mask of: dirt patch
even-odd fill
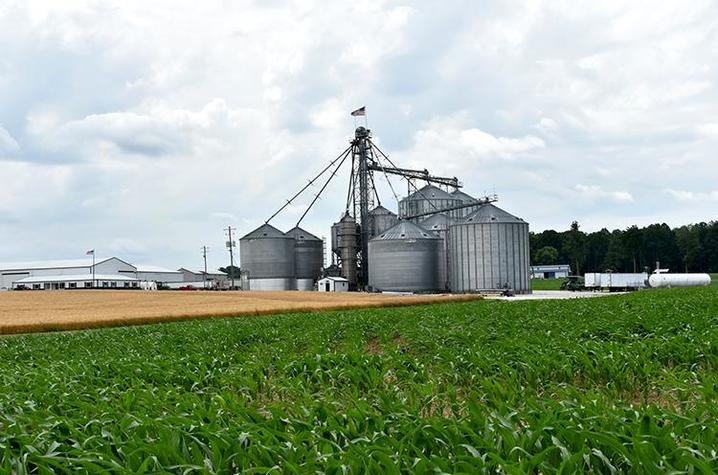
[[[374,337],[366,342],[365,348],[365,352],[372,354],[378,354],[382,353],[382,347],[379,338]]]

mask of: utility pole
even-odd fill
[[[229,225],[225,230],[228,235],[228,240],[226,243],[227,248],[229,249],[230,257],[230,279],[231,285],[230,290],[234,290],[235,286],[234,279],[234,269],[233,250],[236,246],[236,242],[232,238],[232,232],[237,230]]]
[[[204,288],[206,291],[207,287],[207,253],[209,249],[206,245],[201,247],[204,264]]]

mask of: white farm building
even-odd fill
[[[161,285],[180,283],[186,281],[186,274],[181,270],[173,270],[155,266],[141,265],[134,265],[116,257],[100,258],[95,259],[94,270],[92,256],[78,259],[6,263],[0,263],[0,290],[7,290],[20,288],[37,290],[50,289],[61,289],[92,288],[94,275],[94,287],[103,288],[144,288],[143,283],[152,282]]]

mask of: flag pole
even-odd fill
[[[94,289],[96,285],[95,276],[95,252],[93,248],[92,255],[93,262],[92,266],[92,270],[93,284],[92,283],[93,289]]]

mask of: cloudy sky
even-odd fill
[[[158,1],[70,1],[0,0],[0,261],[81,257],[85,250],[171,267],[200,267],[200,246],[210,245],[210,266],[226,264],[223,228],[232,224],[242,235],[259,225],[314,173],[346,147],[355,125],[348,112],[365,104],[376,142],[399,164],[462,178],[468,193],[498,192],[501,207],[529,221],[533,230],[564,229],[576,218],[585,230],[664,222],[675,225],[718,218],[718,6],[715,1],[419,1]],[[342,174],[304,222],[306,229],[324,237],[343,209],[347,175]],[[284,229],[293,226],[309,196],[272,223]],[[383,204],[395,209],[393,196],[386,194]]]

